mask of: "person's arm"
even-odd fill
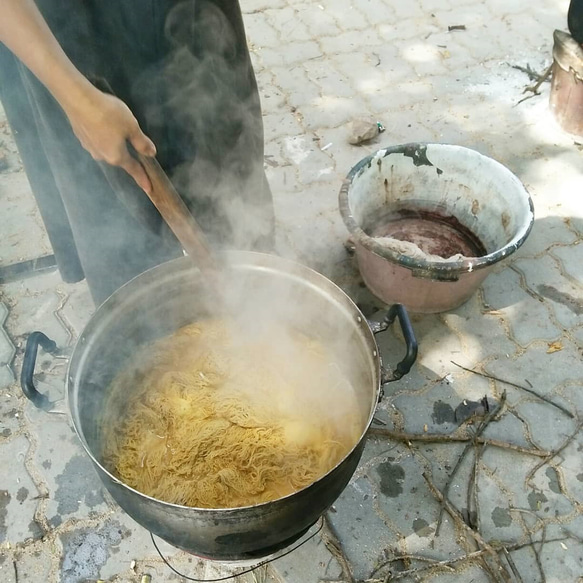
[[[76,135],[85,149],[96,159],[121,167],[131,175],[142,189],[149,193],[151,184],[143,168],[128,151],[126,140],[139,152],[148,156],[154,156],[156,152],[154,144],[141,130],[137,121],[129,109],[122,101],[95,88],[76,68],[66,55],[46,23],[33,0],[0,0],[0,39],[32,72],[48,89],[64,110]]]

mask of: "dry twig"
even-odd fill
[[[478,544],[480,548],[484,550],[484,554],[495,560],[498,573],[494,572],[497,579],[501,577],[503,581],[509,581],[510,576],[508,572],[502,564],[496,550],[477,532],[465,523],[461,514],[445,496],[441,491],[439,491],[427,474],[423,471],[422,475],[426,482],[431,492],[460,528],[464,530]]]
[[[371,428],[367,434],[392,439],[406,443],[416,442],[433,443],[442,443],[473,442],[478,444],[496,447],[538,457],[547,457],[551,452],[544,450],[532,448],[527,448],[493,439],[471,436],[463,436],[447,434],[432,434],[430,433],[418,434],[402,432],[383,428]]]
[[[453,569],[455,565],[480,559],[491,551],[488,549],[482,549],[451,559],[440,561],[426,557],[415,555],[398,556],[383,565],[385,566],[390,562],[394,562],[400,559],[407,558],[411,560],[416,560],[429,563],[424,566],[395,573],[390,573],[381,579],[377,578],[371,578],[382,568],[380,567],[375,570],[369,579],[359,583],[386,583],[398,580],[406,577],[418,575],[434,569]],[[512,552],[535,545],[532,541],[527,543],[517,543],[501,547],[492,543],[491,546],[496,551],[500,551],[503,549],[508,552]],[[546,541],[548,543],[564,541],[571,537],[567,536],[566,537],[553,539]],[[567,535],[572,534],[564,529]]]
[[[561,404],[556,403],[547,397],[542,395],[530,388],[489,374],[480,372],[463,366],[453,361],[449,361],[454,365],[466,371],[483,377],[492,380],[505,384],[524,391],[530,394],[552,406],[560,410],[571,418],[574,418],[574,414]]]
[[[506,548],[502,548],[502,552],[508,563],[518,583],[525,583],[521,576],[514,561],[511,556],[509,552]]]
[[[469,525],[478,531],[480,531],[480,517],[478,493],[478,477],[480,460],[485,446],[477,444],[475,444],[474,464],[467,492],[467,506]],[[474,509],[474,515],[472,515],[472,506]]]
[[[320,536],[325,545],[330,552],[338,561],[342,570],[342,579],[348,583],[357,583],[354,577],[350,563],[342,547],[341,543],[332,526],[327,516],[323,516],[323,527]]]
[[[441,526],[443,517],[443,513],[445,509],[445,503],[447,500],[450,487],[454,477],[471,447],[475,446],[475,442],[473,439],[472,442],[467,444],[455,465],[445,485],[443,492],[443,502],[442,502],[435,532],[435,536],[438,536]],[[506,401],[506,392],[504,392],[496,408],[489,412],[480,424],[476,430],[475,437],[480,437],[491,421],[495,419],[502,410]]]

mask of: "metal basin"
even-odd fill
[[[519,179],[500,163],[473,150],[456,145],[415,143],[395,146],[380,150],[358,163],[349,173],[340,190],[339,201],[340,212],[354,242],[359,268],[367,287],[379,298],[388,303],[402,303],[409,311],[430,313],[453,309],[468,300],[494,267],[517,250],[528,237],[534,221],[534,211],[531,198]],[[461,258],[450,260],[436,260],[404,251],[381,242],[375,234],[375,222],[386,220],[388,225],[396,216],[402,223],[399,229],[406,231],[406,216],[414,217],[408,229],[419,238],[422,222],[424,240],[437,246],[447,246],[457,238],[466,242],[459,246]],[[483,248],[480,256],[472,256],[472,249]],[[412,235],[407,241],[415,241]]]

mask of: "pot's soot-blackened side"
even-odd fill
[[[375,212],[375,216],[365,221],[364,230],[370,237],[381,238],[387,237],[415,244],[425,253],[429,255],[434,255],[447,259],[459,254],[468,257],[481,257],[486,255],[487,251],[484,245],[478,237],[455,217],[439,210],[431,210],[403,208],[398,210],[392,209],[380,214]]]

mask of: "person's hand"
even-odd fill
[[[117,98],[91,87],[85,98],[64,108],[75,134],[83,146],[92,156],[95,160],[102,161],[123,168],[147,194],[151,191],[151,184],[143,167],[130,153],[127,146],[129,141],[135,150],[146,156],[155,156],[156,152],[155,144],[142,132],[136,119],[126,104]]]

